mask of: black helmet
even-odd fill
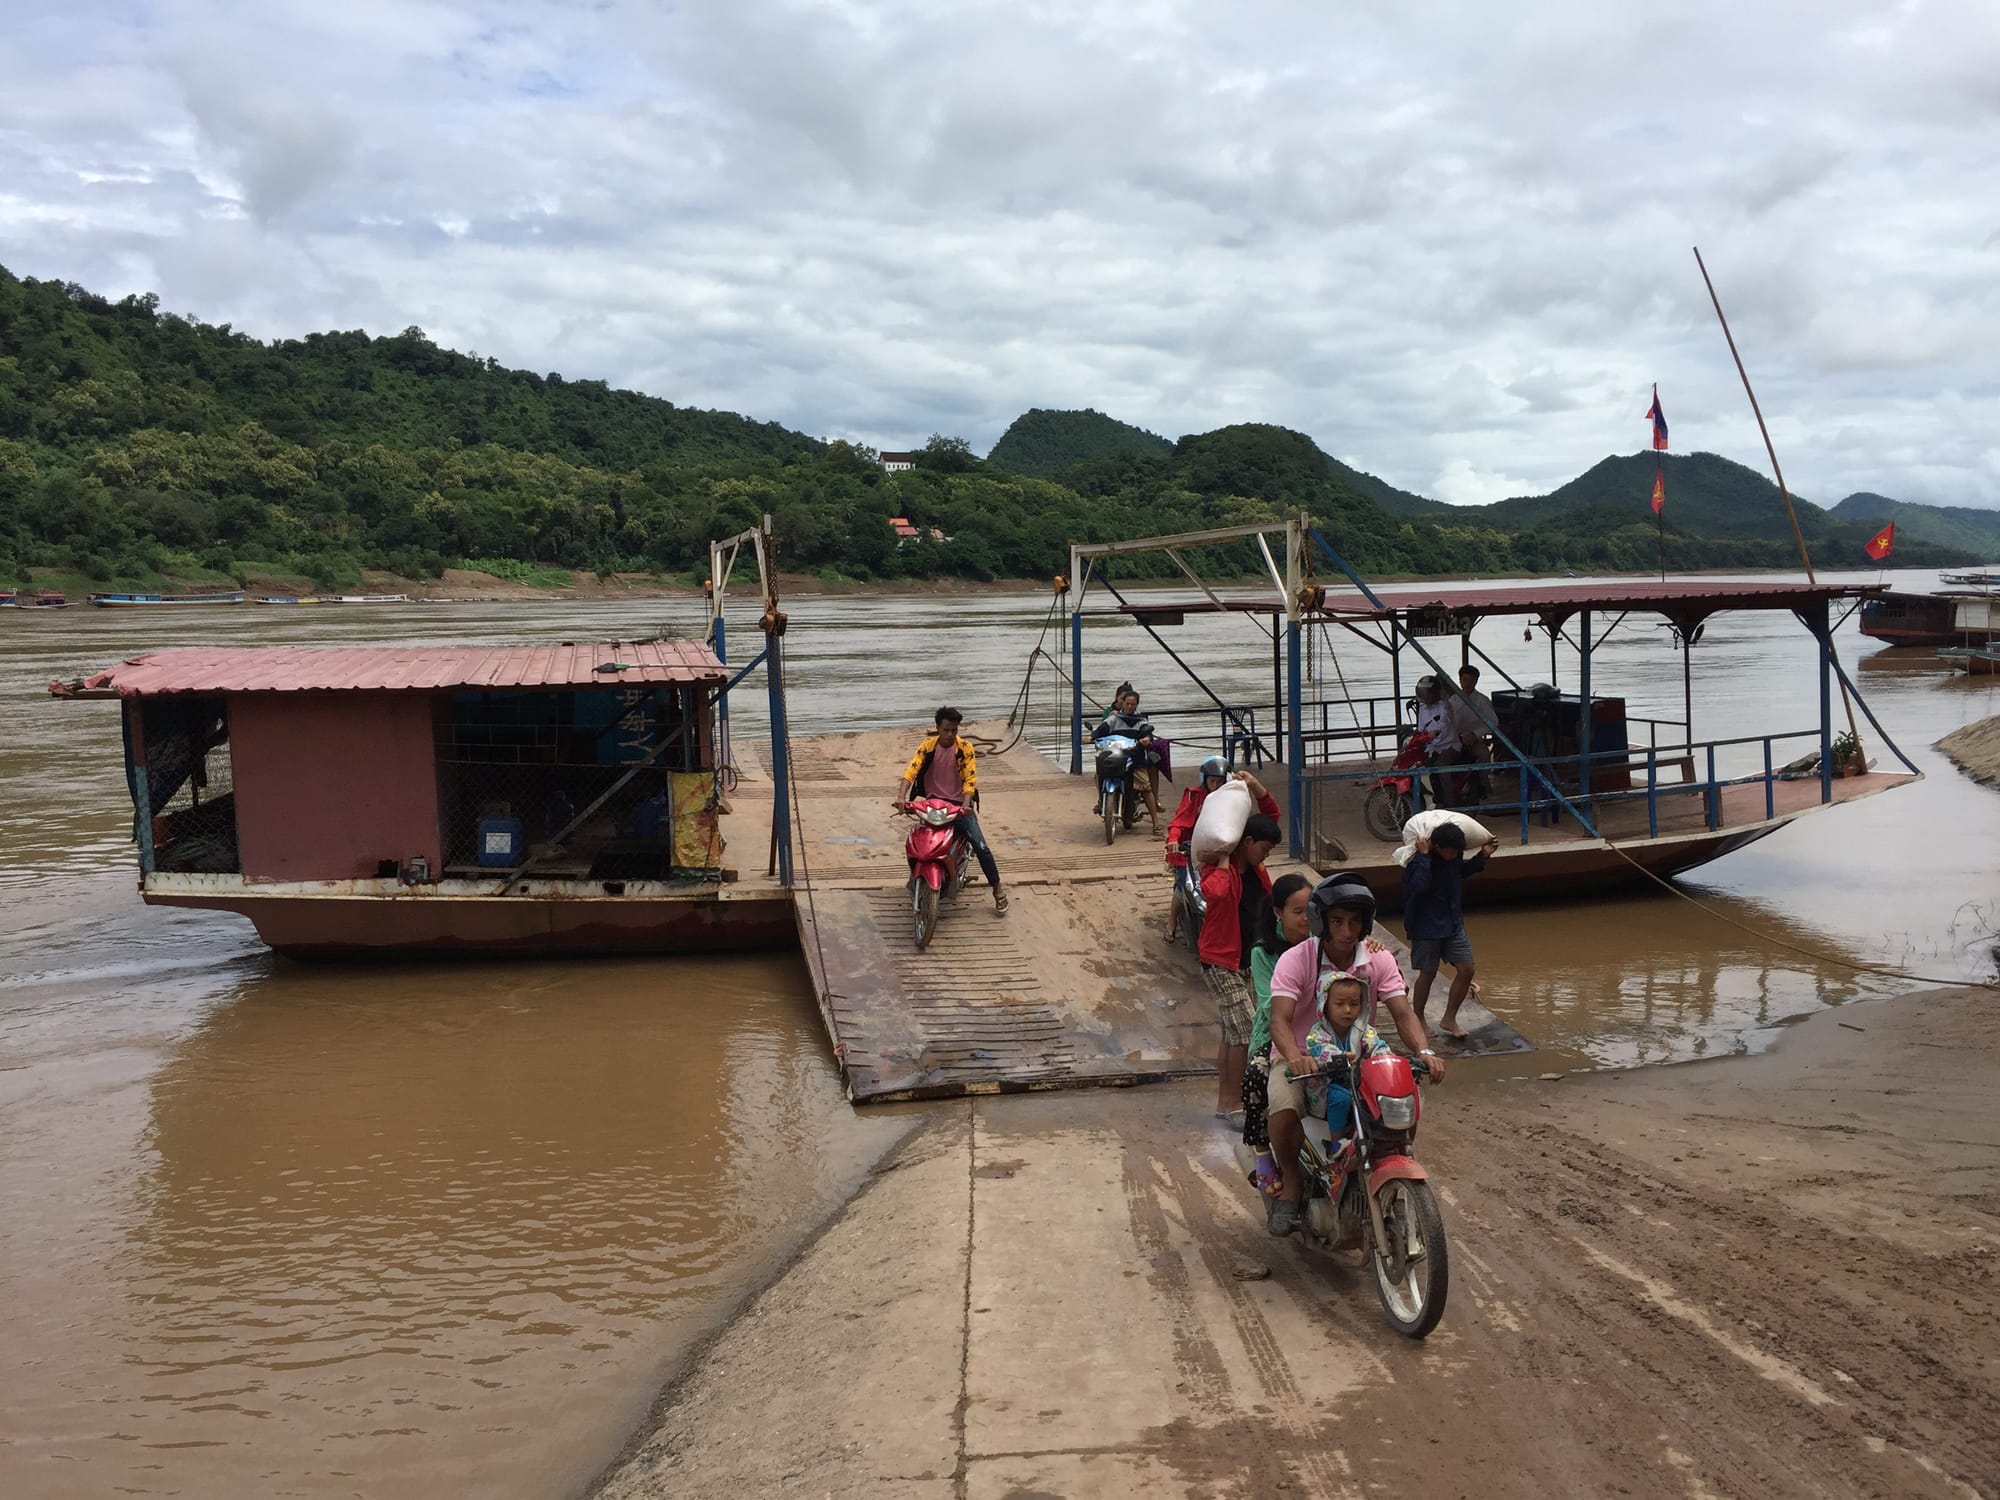
[[[1327,913],[1334,909],[1353,909],[1362,914],[1362,936],[1366,937],[1372,930],[1378,903],[1363,875],[1352,872],[1339,872],[1325,878],[1316,885],[1309,896],[1307,914],[1309,932],[1316,938],[1324,938]]]

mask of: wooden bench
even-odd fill
[[[1678,768],[1680,783],[1691,784],[1696,780],[1694,757],[1691,753],[1678,756],[1662,756],[1650,762],[1657,772]],[[1648,769],[1649,762],[1643,758],[1631,762],[1631,770],[1635,773],[1643,773]]]

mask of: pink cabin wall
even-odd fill
[[[416,693],[310,693],[230,694],[227,709],[241,866],[247,880],[279,881],[376,878],[379,861],[424,856],[435,874],[443,865],[430,696]]]

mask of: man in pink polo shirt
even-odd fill
[[[1360,874],[1333,874],[1314,888],[1308,903],[1308,940],[1292,947],[1276,962],[1271,981],[1271,1062],[1268,1082],[1267,1133],[1282,1176],[1281,1194],[1273,1203],[1267,1229],[1276,1237],[1295,1231],[1305,1184],[1297,1163],[1304,1141],[1302,1119],[1307,1111],[1306,1091],[1293,1075],[1314,1071],[1304,1043],[1320,1012],[1326,984],[1335,977],[1358,978],[1365,984],[1363,1021],[1372,1024],[1377,1001],[1386,1005],[1406,1046],[1428,1062],[1432,1083],[1443,1081],[1444,1065],[1431,1049],[1423,1022],[1409,1003],[1401,973],[1393,952],[1363,943],[1373,925],[1377,901]]]

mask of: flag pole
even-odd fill
[[[1764,419],[1717,295],[1697,245],[1693,252],[1762,436],[1804,568],[1811,583],[1817,584],[1817,577]],[[1861,743],[1852,703],[1848,694],[1843,674],[1835,674],[1841,677],[1841,694],[1852,736],[1858,748]],[[1828,654],[1838,661],[1830,631],[1826,643]]]
[[[1666,582],[1666,559],[1664,547],[1663,506],[1655,508],[1656,529],[1659,551],[1659,563],[1661,582]],[[1663,486],[1664,465],[1663,458],[1656,454],[1656,486]]]

